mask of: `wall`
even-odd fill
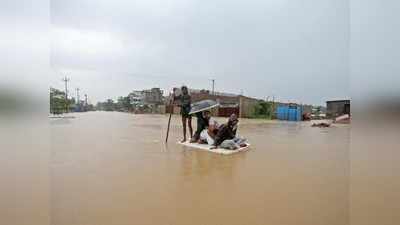
[[[163,114],[167,113],[166,112],[166,106],[164,105],[158,105],[158,113]]]
[[[239,117],[242,118],[248,118],[254,115],[255,110],[255,106],[258,102],[259,100],[252,98],[243,96],[239,96]]]
[[[239,114],[240,112],[239,107],[220,107],[218,108],[218,112],[217,116],[222,117],[228,117],[232,114],[240,115]]]
[[[240,107],[230,107],[226,108],[222,107],[211,110],[211,114],[214,116],[228,116],[233,113],[237,113],[239,117],[244,118],[248,118],[254,115],[254,108],[256,104],[260,101],[257,99],[239,95],[225,95],[216,93],[215,95],[210,94],[210,92],[205,90],[200,90],[202,91],[190,92],[192,103],[207,99],[217,101],[223,104],[235,104]],[[178,107],[174,109],[174,113],[180,113],[180,108]],[[169,104],[169,97],[165,97],[165,104]],[[166,113],[168,113],[172,110],[167,105],[166,109]]]
[[[217,95],[213,95],[208,92],[209,91],[200,91],[202,92],[191,93],[192,102],[197,102],[203,100],[208,100],[206,99],[217,101],[223,103],[239,103],[239,96],[233,96]]]
[[[346,112],[346,104],[348,108],[349,107],[350,107],[350,100],[344,100],[342,101],[328,101],[327,104],[327,112],[326,114],[328,118],[331,118],[339,116],[345,113],[349,113],[351,112],[349,111],[351,110],[347,109],[348,112]]]
[[[300,121],[303,119],[302,116],[302,108],[304,108],[300,105],[280,105],[282,106],[278,106],[276,112],[277,110],[277,119],[282,120],[296,121]]]

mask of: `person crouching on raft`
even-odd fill
[[[190,138],[192,138],[193,134],[192,125],[191,120],[192,122],[192,117],[189,113],[191,109],[191,97],[189,94],[188,88],[186,86],[182,86],[181,88],[182,94],[178,96],[174,96],[174,100],[179,100],[181,109],[181,113],[183,129],[183,140],[180,142],[186,142],[186,124],[188,124],[190,134]]]
[[[229,118],[227,123],[220,126],[216,135],[215,136],[215,141],[214,141],[212,149],[218,148],[218,147],[226,149],[234,150],[248,145],[245,143],[246,139],[236,137],[237,125],[239,121],[236,115],[237,114],[232,114]]]
[[[217,121],[212,118],[211,117],[211,112],[209,111],[203,111],[203,118],[205,118],[207,122],[204,126],[200,128],[199,139],[198,137],[197,143],[202,144],[206,144],[213,145],[215,136],[218,131],[218,129],[219,125]]]
[[[208,111],[202,111],[204,112],[199,112],[195,113],[195,115],[197,119],[197,128],[191,140],[189,141],[192,143],[197,143],[200,139],[200,135],[202,131],[208,127],[210,118],[210,112]]]

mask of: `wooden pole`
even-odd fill
[[[168,123],[166,136],[165,143],[167,143],[169,135],[170,125],[172,115],[174,110],[174,106],[173,105],[175,96],[173,93],[172,97],[172,101],[169,101],[173,103],[169,105],[171,106],[172,104],[172,108],[170,112]]]
[[[172,115],[172,111],[169,116],[168,124],[166,136],[165,142],[167,143],[169,134],[170,126],[171,119]]]

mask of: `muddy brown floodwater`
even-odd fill
[[[164,143],[168,115],[137,115],[113,112],[89,112],[75,115],[75,119],[51,119],[51,139],[50,190],[51,225],[212,225],[347,225],[349,218],[349,145],[350,125],[336,125],[330,128],[311,128],[309,122],[288,122],[241,119],[238,134],[247,138],[252,144],[250,151],[228,156],[199,151],[192,151],[176,143],[181,137],[181,129],[179,116],[173,117],[170,136],[168,145]],[[219,118],[221,122],[227,119]]]

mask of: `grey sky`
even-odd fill
[[[277,100],[304,103],[323,104],[328,98],[349,97],[349,0],[262,0],[240,1],[218,0],[150,0],[122,1],[90,0],[51,0],[52,38],[51,61],[54,75],[51,81],[52,86],[62,88],[61,73],[66,72],[71,78],[71,88],[79,87],[90,96],[93,102],[128,94],[132,89],[141,89],[156,86],[167,90],[174,86],[185,84],[194,88],[211,88],[211,78],[215,78],[217,91],[240,93],[255,97],[276,96]]]

